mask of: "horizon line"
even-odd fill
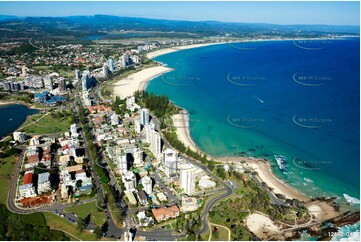
[[[360,23],[359,25],[339,24],[335,24],[309,23],[305,23],[283,24],[276,23],[258,22],[237,22],[231,21],[209,20],[188,20],[182,19],[176,20],[178,19],[156,18],[146,17],[132,16],[116,15],[108,14],[104,14],[98,13],[100,14],[84,15],[73,15],[51,16],[41,16],[19,15],[12,15],[0,14],[0,16],[8,17],[23,18],[57,18],[78,17],[93,17],[98,15],[103,16],[121,17],[130,18],[135,18],[146,19],[159,20],[174,21],[195,22],[214,22],[223,23],[244,24],[265,24],[270,25],[291,26],[303,25],[308,26],[316,25],[323,26],[341,26],[356,27],[360,27]],[[11,18],[7,19],[4,19],[4,21],[13,19]]]

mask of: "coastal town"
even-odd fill
[[[147,41],[135,40],[104,40],[96,38],[86,43],[69,43],[40,41],[33,38],[24,43],[18,39],[0,44],[0,51],[10,54],[0,56],[0,105],[23,105],[34,111],[16,130],[3,137],[0,143],[0,180],[1,194],[0,205],[4,204],[4,211],[26,217],[41,215],[49,231],[62,231],[62,235],[72,240],[117,240],[126,241],[223,240],[297,240],[306,235],[317,236],[321,240],[329,240],[337,231],[336,226],[350,225],[359,220],[359,211],[352,210],[351,203],[341,207],[333,197],[312,198],[297,190],[277,177],[271,169],[285,170],[283,156],[275,156],[276,168],[271,165],[269,158],[245,156],[213,157],[201,150],[192,139],[189,125],[190,113],[172,102],[167,96],[159,96],[145,90],[150,81],[174,69],[154,59],[163,55],[185,50],[217,45],[269,40],[269,35],[259,35],[255,37],[228,38],[231,33],[212,38],[177,38]],[[289,39],[289,35],[271,38],[275,40]],[[335,227],[324,227],[328,223],[334,223]]]

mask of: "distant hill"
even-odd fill
[[[10,20],[21,19],[25,17],[20,17],[9,15],[0,15],[0,21]]]
[[[343,26],[321,25],[283,25],[260,23],[237,23],[213,21],[192,21],[172,20],[126,17],[104,15],[84,16],[56,17],[31,17],[19,18],[15,16],[6,16],[2,15],[0,18],[0,34],[2,40],[6,38],[40,36],[46,37],[57,36],[71,36],[77,38],[93,35],[101,35],[105,32],[125,30],[130,31],[154,31],[192,34],[192,37],[198,37],[226,35],[237,37],[253,36],[257,35],[280,36],[288,36],[292,37],[303,36],[316,36],[330,34],[359,34],[360,30],[359,26]]]

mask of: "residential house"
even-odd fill
[[[170,207],[163,207],[151,210],[153,215],[157,222],[164,221],[170,218],[175,218],[178,216],[179,216],[180,211],[176,204]]]

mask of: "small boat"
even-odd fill
[[[274,157],[278,165],[279,169],[283,172],[287,171],[288,167],[288,165],[286,157],[279,155],[274,155]]]
[[[259,98],[260,97],[254,96],[259,102],[264,103],[264,101]]]
[[[9,121],[12,121],[12,118],[10,118]]]

